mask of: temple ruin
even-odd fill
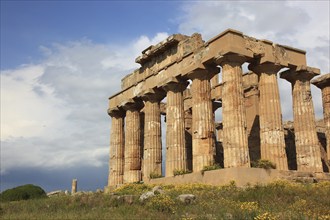
[[[276,165],[276,169],[284,171],[293,170],[318,173],[329,172],[330,148],[330,73],[314,78],[321,74],[319,69],[307,66],[305,51],[291,47],[277,44],[268,40],[259,40],[232,29],[228,29],[206,42],[203,41],[200,34],[189,36],[174,34],[158,44],[147,47],[135,61],[142,66],[122,79],[120,92],[110,97],[108,112],[111,118],[110,153],[108,187],[114,187],[124,183],[130,183],[149,180],[153,177],[171,177],[176,172],[185,172],[189,170],[195,173],[210,165],[219,164],[225,168],[250,168],[252,162],[261,159],[267,160]],[[277,75],[291,83],[292,93],[293,123],[287,122],[283,123]],[[324,121],[316,121],[311,93],[311,82],[322,90]],[[162,123],[166,126],[166,146],[162,146]],[[222,111],[222,121],[215,122],[215,113],[220,107]],[[162,147],[166,149],[166,158],[163,162]],[[248,66],[249,71],[243,74],[243,65]],[[161,121],[161,115],[165,115],[165,122]]]

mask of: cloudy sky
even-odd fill
[[[245,34],[259,38],[265,38],[281,44],[290,45],[307,51],[307,59],[308,65],[320,68],[322,73],[330,73],[329,60],[330,56],[329,27],[329,1],[246,1],[242,2],[212,1],[32,1],[2,1],[1,7],[1,190],[28,183],[40,185],[47,191],[59,189],[70,189],[72,178],[78,178],[78,187],[82,190],[93,190],[104,187],[107,183],[110,119],[107,115],[107,98],[120,90],[120,79],[139,66],[133,62],[140,52],[151,44],[155,44],[172,34],[179,33],[190,35],[195,32],[201,33],[205,41],[228,28],[240,30]],[[279,80],[281,92],[283,117],[292,120],[290,84],[283,80]],[[313,98],[317,118],[322,118],[322,108],[320,91],[313,87]]]

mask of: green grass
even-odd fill
[[[153,186],[142,184],[131,184],[122,186],[115,191],[115,195],[98,194],[75,196],[64,196],[23,201],[7,202],[1,202],[0,219],[187,219],[278,219],[330,219],[330,182],[326,182],[313,184],[291,183],[281,181],[266,185],[248,186],[241,188],[236,187],[234,183],[224,186],[213,186],[200,184],[182,185],[167,185],[162,187],[166,194],[160,194],[141,203],[138,196],[142,193],[151,190]],[[183,204],[177,199],[177,195],[190,193],[196,195],[196,200],[189,204]],[[116,199],[120,195],[126,195],[124,194],[136,195],[132,204],[127,204],[124,200]]]

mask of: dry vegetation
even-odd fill
[[[1,202],[1,219],[254,219],[258,220],[265,219],[330,219],[330,182],[324,182],[311,184],[293,183],[280,181],[264,186],[259,185],[255,186],[247,186],[243,188],[236,187],[234,183],[224,186],[213,186],[197,184],[173,186],[175,185],[163,186],[164,194],[159,194],[143,202],[139,202],[139,197],[142,193],[152,189],[153,186],[142,184],[131,184],[125,185],[119,188],[111,195],[107,195],[99,193],[81,195],[77,196],[62,196],[50,198],[13,202]],[[189,204],[182,203],[177,198],[178,195],[189,193],[196,195],[196,200]],[[123,199],[123,195],[134,195],[132,201],[128,202]]]

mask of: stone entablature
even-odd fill
[[[126,77],[122,81],[122,91],[114,95],[109,98],[109,109],[115,109],[121,106],[126,99],[131,99],[149,89],[162,87],[162,81],[166,81],[167,78],[180,76],[185,78],[192,71],[200,69],[205,69],[209,65],[216,65],[215,60],[227,54],[234,53],[245,57],[247,62],[253,62],[256,58],[260,64],[267,63],[275,63],[283,67],[292,67],[302,65],[306,65],[305,51],[286,46],[279,45],[267,40],[260,40],[243,35],[243,33],[232,29],[228,29],[207,42],[203,44],[200,34],[195,34],[177,44],[177,49],[178,53],[165,59],[159,58],[156,54],[154,63],[150,61]],[[164,61],[159,63],[159,59]],[[174,44],[169,48],[172,48]],[[150,53],[150,57],[153,55]]]
[[[263,159],[271,161],[280,170],[297,169],[298,171],[321,172],[326,170],[322,164],[326,160],[318,139],[312,99],[310,92],[310,80],[320,73],[318,69],[306,66],[305,51],[290,47],[276,44],[267,40],[259,40],[245,35],[238,31],[229,29],[206,42],[203,41],[200,34],[189,36],[178,34],[172,35],[157,45],[148,47],[135,61],[142,66],[122,79],[122,91],[110,97],[108,113],[112,118],[112,126],[110,146],[110,169],[108,186],[115,186],[124,183],[135,182],[162,175],[162,150],[161,115],[166,115],[166,144],[165,177],[173,176],[175,172],[200,171],[206,166],[220,163],[224,168],[237,167],[250,167],[252,161]],[[295,141],[288,142],[288,132],[283,126],[277,75],[283,67],[289,69],[281,73],[281,77],[292,83]],[[320,77],[319,81],[311,82],[322,89],[327,141],[329,139],[329,77]],[[215,111],[222,107],[222,122],[215,122]],[[243,74],[242,65],[248,62],[250,72]],[[219,67],[221,67],[221,83],[219,79]],[[327,151],[329,156],[329,140]],[[292,158],[296,159],[293,166]],[[166,97],[166,103],[161,101]],[[294,150],[289,149],[294,144]]]
[[[174,34],[169,37],[165,40],[154,46],[149,47],[143,51],[142,50],[142,55],[136,58],[135,62],[141,64],[141,68],[137,69],[132,73],[126,76],[122,80],[122,90],[127,89],[141,82],[147,78],[151,77],[158,74],[161,71],[165,69],[169,66],[183,59],[187,56],[191,54],[196,50],[203,45],[203,42],[200,34],[195,34],[190,37],[184,35],[178,34]]]

